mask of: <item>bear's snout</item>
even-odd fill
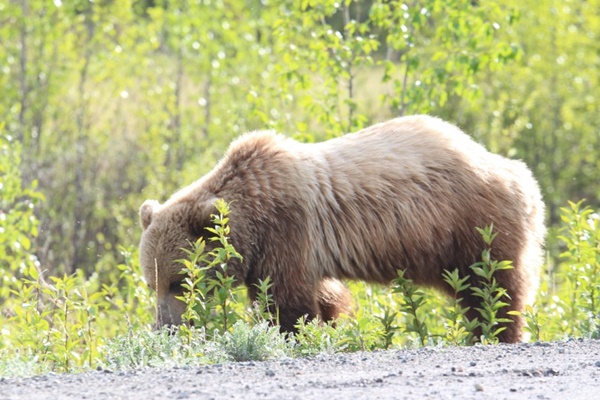
[[[186,308],[186,304],[182,301],[178,299],[173,295],[169,294],[158,300],[158,303],[156,313],[156,320],[157,328],[165,327],[174,327],[182,324],[182,316]]]

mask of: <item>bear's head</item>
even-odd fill
[[[140,262],[144,276],[149,286],[157,292],[157,310],[156,321],[158,326],[181,325],[186,303],[176,298],[183,295],[182,281],[186,277],[181,272],[183,265],[179,260],[188,259],[184,249],[191,249],[191,244],[206,233],[205,228],[210,222],[210,217],[214,207],[211,202],[202,202],[184,201],[168,202],[162,205],[154,200],[146,200],[140,208],[140,218],[143,231],[140,244]]]

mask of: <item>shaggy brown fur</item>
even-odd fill
[[[525,164],[490,153],[453,125],[427,115],[400,118],[372,126],[359,132],[317,144],[302,144],[271,132],[254,132],[241,137],[231,145],[223,160],[206,176],[175,194],[163,206],[151,200],[144,203],[140,211],[143,229],[140,253],[146,279],[157,291],[159,302],[158,321],[168,324],[181,323],[182,303],[173,297],[180,291],[180,265],[173,261],[183,257],[180,247],[204,234],[216,199],[222,198],[231,203],[231,241],[245,259],[229,267],[237,280],[248,286],[251,297],[255,295],[254,284],[270,275],[273,283],[272,294],[279,311],[281,328],[290,332],[299,317],[331,319],[348,310],[350,297],[346,288],[339,280],[360,280],[385,284],[397,277],[397,269],[405,269],[405,276],[418,284],[430,286],[451,293],[442,279],[442,270],[458,268],[462,274],[469,274],[469,266],[480,259],[484,243],[475,228],[493,224],[498,235],[493,244],[492,256],[499,260],[512,260],[516,268],[498,273],[497,279],[510,295],[511,310],[522,311],[536,291],[544,237],[544,206],[537,183]],[[514,342],[521,339],[522,317],[509,317],[513,319],[501,336],[501,341]],[[466,293],[464,301],[474,318],[478,299]]]

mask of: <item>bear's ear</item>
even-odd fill
[[[143,229],[146,230],[152,221],[152,217],[154,213],[155,209],[159,204],[157,200],[146,200],[140,208],[139,212],[141,224]]]

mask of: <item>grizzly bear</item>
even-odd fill
[[[223,158],[211,172],[178,192],[163,204],[148,200],[140,208],[142,231],[140,258],[146,280],[158,294],[157,323],[179,325],[185,305],[174,297],[182,295],[180,265],[176,260],[186,257],[182,249],[207,233],[216,200],[223,199],[230,204],[230,240],[243,259],[234,261],[227,271],[239,282],[246,284],[251,299],[256,296],[256,283],[269,277],[282,331],[293,331],[299,317],[318,318],[327,321],[349,311],[351,297],[341,279],[386,284],[396,278],[399,268],[417,284],[431,287],[452,294],[442,277],[443,271],[458,268],[463,277],[471,273],[469,266],[480,260],[485,245],[476,228],[493,224],[496,235],[491,256],[498,260],[513,260],[514,269],[499,271],[496,276],[498,283],[507,290],[509,305],[498,316],[511,319],[499,337],[502,342],[516,342],[522,339],[523,317],[507,314],[508,310],[523,311],[536,292],[545,234],[544,207],[538,184],[524,163],[492,154],[452,124],[430,116],[408,116],[375,125],[355,133],[319,143],[301,143],[270,131],[248,133],[233,142]],[[479,299],[466,291],[462,296],[470,318],[478,317]],[[478,285],[477,278],[471,277],[471,284]]]

